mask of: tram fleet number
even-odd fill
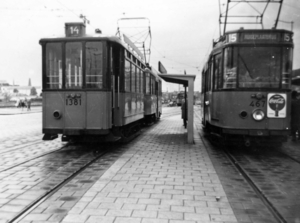
[[[257,107],[264,107],[265,103],[265,101],[251,101],[250,105],[248,106]]]
[[[75,105],[73,106],[81,105],[81,98],[67,98],[66,101],[66,106],[72,106]]]

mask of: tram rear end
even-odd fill
[[[209,60],[202,73],[203,119],[203,123],[204,129],[212,133],[221,137],[229,142],[242,142],[248,147],[252,142],[263,143],[280,143],[286,140],[290,132],[291,80],[293,44],[291,32],[283,30],[239,30],[237,31],[227,32],[221,41],[215,44],[213,51],[210,56]]]

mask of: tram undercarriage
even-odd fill
[[[242,145],[247,147],[254,146],[279,146],[288,139],[289,131],[277,130],[267,130],[253,129],[249,130],[243,129],[227,129],[207,124],[203,128],[204,132],[210,136],[213,140],[219,144],[230,145]]]

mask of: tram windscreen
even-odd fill
[[[65,71],[66,85],[65,83],[67,89],[73,89],[82,88],[82,43],[80,42],[68,42],[70,43],[66,43],[66,67]]]
[[[239,77],[238,76],[239,84],[239,88],[280,88],[280,69],[281,65],[280,60],[280,55],[281,49],[278,47],[239,47],[238,57]]]
[[[60,43],[48,43],[46,46],[46,71],[45,84],[44,88],[49,89],[61,89],[62,87],[62,44]]]
[[[292,49],[284,47],[237,47],[226,48],[224,52],[224,69],[223,88],[281,88],[289,88],[290,83],[292,60]]]

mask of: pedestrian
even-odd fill
[[[188,121],[187,114],[187,110],[188,102],[183,99],[182,102],[181,108],[182,112],[183,125],[186,129],[187,125],[187,119]]]
[[[31,99],[28,99],[27,104],[27,111],[31,110]]]
[[[21,100],[17,99],[16,102],[15,106],[16,106],[17,109],[19,106],[19,101]]]
[[[292,91],[292,95],[291,110],[291,124],[292,140],[295,141],[297,140],[297,132],[298,134],[298,138],[299,140],[300,128],[300,100],[298,99],[297,98],[297,91]]]
[[[23,99],[20,99],[19,103],[19,107],[23,110],[24,103]]]

